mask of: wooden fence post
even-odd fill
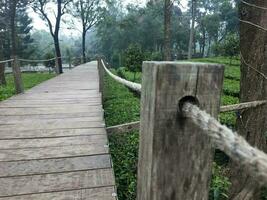
[[[20,64],[17,56],[14,56],[13,59],[14,59],[12,65],[12,70],[14,78],[14,82],[17,95],[18,94],[23,93],[24,91],[24,89],[22,77],[21,73]]]
[[[56,74],[59,74],[59,63],[58,58],[59,57],[55,56],[55,70]]]
[[[72,58],[70,56],[69,61],[69,70],[73,69],[72,68]]]
[[[104,76],[105,74],[104,69],[102,65],[102,59],[100,58],[96,59],[98,60],[98,65],[99,81],[99,91],[101,94],[102,102],[103,100],[104,84]]]
[[[140,143],[139,154],[138,177],[138,200],[207,200],[211,175],[213,156],[214,152],[211,146],[209,139],[188,119],[184,118],[182,114],[179,110],[180,103],[184,100],[193,100],[199,104],[200,108],[204,109],[213,116],[217,117],[219,110],[221,90],[223,81],[223,66],[214,64],[206,64],[178,62],[144,62],[143,67],[142,93],[141,108]]]

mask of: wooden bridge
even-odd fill
[[[219,112],[234,111],[253,108],[266,105],[266,100],[238,104],[224,107],[220,107],[220,98],[223,82],[223,66],[215,64],[192,63],[184,62],[144,62],[142,85],[125,80],[113,74],[107,67],[103,60],[99,58],[98,67],[96,62],[82,65],[71,71],[46,82],[28,91],[24,94],[15,96],[8,100],[0,103],[0,200],[113,200],[117,199],[114,177],[103,115],[101,96],[103,89],[104,72],[118,82],[141,94],[141,121],[136,123],[109,127],[109,133],[120,131],[140,128],[140,138],[138,172],[137,199],[153,200],[196,199],[208,199],[210,178],[212,166],[213,145],[224,152],[234,161],[241,164],[259,184],[267,184],[267,155],[261,151],[253,147],[243,138],[216,120]]]
[[[99,92],[99,81],[96,61],[78,67],[73,70],[41,84],[28,91],[24,94],[15,96],[7,100],[0,103],[0,200],[71,200],[75,199],[84,200],[112,200],[116,199],[116,193],[114,176],[109,151],[102,106],[101,95]]]

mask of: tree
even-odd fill
[[[258,100],[267,100],[267,37],[266,32],[253,24],[259,25],[263,27],[267,24],[267,12],[258,8],[246,5],[241,3],[240,6],[240,15],[241,21],[240,28],[240,32],[241,68],[241,79],[240,102],[248,102]],[[260,107],[243,111],[237,121],[237,125],[238,133],[244,137],[253,146],[255,146],[260,149],[266,151],[267,110],[267,106],[265,105]],[[260,199],[260,185],[250,176],[246,173],[246,169],[233,162],[230,164],[231,172],[231,178],[232,184],[230,194],[230,199],[239,200],[256,200]],[[267,7],[267,1],[257,0],[247,0],[248,3],[263,7]]]
[[[77,18],[81,22],[82,26],[82,51],[83,63],[86,63],[86,35],[89,30],[95,25],[96,25],[99,20],[101,16],[102,8],[100,2],[100,0],[76,0],[76,2],[74,2],[74,11],[72,12],[73,16]]]
[[[219,42],[214,45],[213,49],[216,56],[220,55],[223,56],[230,57],[230,62],[229,64],[231,65],[232,58],[239,55],[240,51],[240,45],[239,36],[235,33],[228,33],[224,40]]]
[[[6,6],[5,1],[1,1],[0,4],[0,61],[3,60],[4,60],[4,46],[5,34],[7,25],[5,21],[6,13]],[[5,72],[5,65],[6,64],[2,63],[0,65],[0,86],[2,85],[6,85]]]
[[[11,44],[12,48],[11,53],[12,56],[10,56],[14,59],[12,67],[13,67],[13,72],[15,87],[17,95],[18,94],[23,92],[24,91],[20,67],[17,62],[17,30],[16,17],[18,2],[19,4],[18,0],[9,0],[10,27],[11,33]]]
[[[33,40],[31,36],[31,32],[33,27],[32,24],[32,19],[29,17],[28,12],[28,6],[27,8],[28,2],[26,1],[20,1],[20,3],[18,4],[16,16],[17,32],[17,55],[24,58],[28,58],[29,57],[34,53],[35,49],[32,44],[33,42]]]
[[[173,4],[171,0],[165,0],[164,13],[164,60],[169,61],[171,60],[171,24],[172,8]]]
[[[142,71],[143,53],[141,49],[140,45],[136,44],[131,44],[127,49],[125,52],[125,63],[126,67],[129,71],[134,72],[134,82],[136,79],[136,73]]]
[[[188,59],[191,59],[192,57],[193,44],[195,29],[195,24],[196,10],[196,6],[197,2],[196,0],[192,0],[191,5],[192,3],[191,7],[192,11],[192,18],[191,23],[190,36],[188,48]]]
[[[58,64],[58,73],[63,73],[62,60],[61,56],[61,52],[59,40],[59,34],[62,17],[65,13],[66,13],[68,4],[72,1],[70,0],[55,0],[55,1],[57,8],[55,13],[56,21],[55,26],[53,26],[52,21],[49,17],[48,13],[46,9],[47,4],[52,2],[52,0],[35,0],[33,4],[33,10],[39,14],[43,20],[47,22],[50,33],[53,39],[54,43],[55,50]]]

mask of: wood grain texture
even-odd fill
[[[105,130],[102,128],[89,128],[85,129],[65,129],[51,130],[47,129],[41,130],[31,130],[17,131],[15,130],[3,132],[0,135],[0,140],[13,139],[27,139],[32,138],[30,139],[42,138],[46,138],[65,137],[80,136],[87,135],[91,135],[106,134]]]
[[[195,199],[208,200],[209,183],[213,156],[213,151],[208,138],[201,134],[201,130],[179,112],[179,103],[182,98],[189,96],[196,98],[199,102],[199,106],[216,117],[219,112],[219,106],[221,90],[223,79],[223,67],[218,65],[165,62],[144,62],[143,69],[141,111],[140,140],[138,175],[138,200],[190,200]]]
[[[0,198],[2,200],[77,200],[114,200],[117,198],[112,195],[116,192],[114,187],[100,187],[102,188],[84,189],[58,192],[48,193],[44,193],[28,195],[16,196],[8,197],[4,198]]]
[[[0,102],[0,199],[9,200],[66,200],[70,199],[95,200],[116,200],[116,194],[115,181],[109,152],[107,134],[105,128],[101,98],[99,91],[98,75],[96,62],[92,62],[78,67],[69,72],[58,76],[35,87],[20,95],[16,95],[7,100]]]
[[[104,155],[90,156],[72,157],[66,158],[44,159],[34,160],[22,161],[4,162],[0,162],[0,177],[18,176],[22,176],[38,174],[56,173],[61,172],[65,172],[78,171],[96,169],[110,168],[111,166],[110,158],[108,154],[102,154]]]
[[[84,189],[114,185],[112,170],[110,169],[100,169],[96,170],[82,171],[76,172],[72,172],[53,174],[37,175],[27,176],[23,176],[4,178],[0,178],[0,191],[1,197],[17,195],[30,194],[40,193],[47,192],[54,192],[68,190]]]

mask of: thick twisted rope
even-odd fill
[[[221,112],[224,112],[237,111],[252,108],[253,108],[266,104],[267,102],[266,100],[262,100],[264,101],[256,101],[243,103],[231,105],[223,106],[220,109]],[[140,93],[141,93],[141,84],[138,84],[124,79],[120,77],[115,75],[109,70],[107,68],[105,65],[104,61],[101,58],[101,62],[104,69],[109,75],[110,76],[116,81],[137,92]]]
[[[13,59],[8,60],[0,61],[0,64],[12,62],[15,60]]]
[[[26,62],[46,62],[56,60],[56,58],[50,58],[52,59],[42,60],[37,60],[23,59],[18,59],[19,61]]]
[[[221,106],[220,111],[220,112],[224,112],[237,111],[246,109],[255,108],[259,106],[263,105],[267,103],[266,99],[265,101],[256,101],[243,103],[231,105]]]
[[[267,10],[267,7],[260,6],[253,4],[247,2],[243,0],[241,0],[242,3],[249,6],[260,9],[265,10]]]
[[[141,93],[141,84],[138,84],[124,79],[119,77],[119,76],[114,75],[111,71],[109,71],[105,65],[106,64],[102,61],[104,60],[101,60],[102,65],[104,69],[107,73],[110,76],[115,80],[120,83],[133,90],[139,93]]]
[[[197,106],[190,103],[185,103],[182,109],[184,116],[191,119],[198,127],[202,129],[204,134],[206,134],[211,140],[215,147],[226,153],[232,159],[243,166],[246,167],[252,177],[256,177],[260,184],[267,184],[267,155],[261,151],[256,148],[252,147],[245,139],[225,126],[220,124],[215,118],[208,114],[204,111],[200,110]]]

